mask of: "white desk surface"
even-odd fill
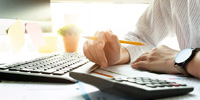
[[[3,100],[131,100],[126,98],[125,98],[99,91],[98,89],[90,85],[80,82],[72,84],[60,84],[32,82],[26,82],[6,81],[1,81],[0,86],[0,99]],[[119,65],[117,66],[112,66],[107,68],[106,70],[120,73],[129,76],[150,76],[156,78],[160,78],[178,82],[185,83],[189,85],[194,86],[194,91],[186,95],[170,98],[165,98],[161,100],[200,100],[200,80],[195,78],[191,78],[181,77],[173,75],[163,74],[160,75],[143,71],[138,71],[131,68],[130,65]],[[109,73],[105,71],[102,72],[106,73],[110,75],[114,73]],[[96,70],[101,72],[103,70],[99,69],[101,70]],[[128,75],[126,74],[129,73]]]

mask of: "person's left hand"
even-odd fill
[[[176,73],[180,73],[174,66],[174,60],[179,51],[175,50],[172,49],[166,46],[160,46],[154,49],[149,52],[147,52],[143,54],[132,63],[131,67],[142,70],[146,70],[154,72],[168,73],[171,74]]]

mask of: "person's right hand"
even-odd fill
[[[113,65],[118,64],[121,60],[121,58],[122,54],[121,55],[122,48],[120,44],[117,36],[113,34],[112,35],[112,31],[100,31],[95,33],[95,36],[99,38],[96,40],[88,40],[84,43],[83,50],[86,57],[91,61],[95,63],[100,65],[103,68],[107,67],[109,65]]]

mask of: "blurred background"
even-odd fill
[[[18,56],[22,57],[22,55],[37,55],[41,53],[45,53],[62,52],[64,51],[62,39],[57,33],[58,29],[62,28],[64,26],[73,23],[77,25],[81,28],[83,32],[80,36],[92,36],[96,31],[100,30],[104,30],[108,29],[111,30],[120,38],[125,34],[130,31],[134,31],[135,25],[138,19],[144,11],[149,5],[153,0],[0,0],[0,55],[11,55]],[[8,35],[6,31],[16,20],[20,19],[24,28],[26,23],[36,23],[40,27],[42,31],[42,35],[43,35],[48,46],[44,47],[35,46],[30,36],[25,32],[24,37],[25,41],[23,46],[17,54],[13,53],[12,49]],[[170,38],[173,40],[163,42],[161,43],[166,43],[170,44],[172,48],[177,48],[177,44],[174,44],[175,38]],[[78,52],[82,52],[82,47],[85,40],[84,38],[80,38]]]
[[[42,30],[44,37],[56,37],[53,41],[57,41],[57,51],[63,51],[63,46],[62,41],[60,37],[57,33],[57,30],[64,26],[69,24],[74,23],[80,27],[83,31],[82,35],[86,36],[90,36],[94,35],[95,31],[108,29],[113,30],[114,33],[120,37],[129,31],[135,30],[133,29],[139,17],[148,6],[151,0],[0,0],[0,11],[4,13],[0,13],[0,47],[1,45],[0,52],[3,53],[12,53],[11,47],[9,45],[9,40],[6,31],[17,19],[20,19],[23,24],[31,22],[34,22],[38,24]],[[39,53],[39,47],[33,45],[29,35],[25,34],[25,44],[20,52],[27,53]],[[81,38],[79,51],[82,51],[81,47],[85,40]]]

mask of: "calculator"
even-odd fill
[[[109,78],[99,77],[91,73],[94,69],[95,68],[84,67],[86,68],[81,67],[83,68],[80,68],[71,72],[70,71],[70,76],[75,79],[92,85],[98,88],[102,91],[105,92],[121,96],[126,98],[137,99],[156,99],[170,97],[182,95],[184,95],[192,91],[193,91],[193,87],[186,85],[188,84],[174,82],[168,81],[164,79],[156,79],[149,77],[117,77]]]

